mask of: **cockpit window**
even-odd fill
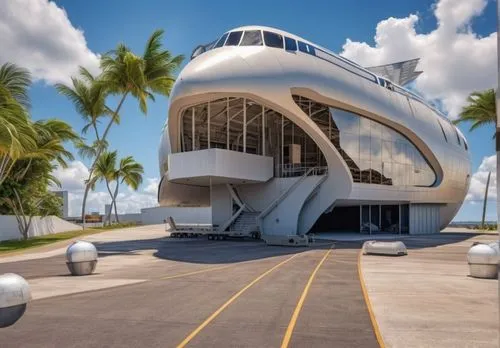
[[[228,38],[225,44],[225,46],[237,46],[239,43],[242,35],[242,31],[236,31],[230,33]]]
[[[225,33],[219,40],[214,47],[214,48],[218,48],[223,46],[225,42],[227,37],[228,37],[228,33]]]
[[[313,55],[315,55],[315,48],[312,46],[301,41],[298,42],[298,47],[301,52],[307,53]]]
[[[288,51],[296,51],[297,49],[297,44],[296,40],[288,37],[285,37],[285,49]]]
[[[245,31],[243,37],[242,42],[241,40],[240,46],[261,46],[263,45],[261,31],[259,30],[253,30],[249,31]]]
[[[283,39],[282,35],[276,33],[265,31],[264,32],[264,39],[266,46],[271,47],[279,48],[283,48]]]

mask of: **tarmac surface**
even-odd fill
[[[24,316],[14,326],[0,330],[1,347],[196,347],[277,347],[281,346],[298,347],[379,347],[361,289],[357,265],[360,243],[338,243],[332,248],[332,242],[319,242],[308,248],[271,247],[254,240],[208,241],[203,239],[178,240],[165,238],[158,232],[146,239],[120,241],[115,238],[102,239],[93,235],[100,257],[95,274],[87,277],[69,277],[63,254],[38,259],[35,253],[10,263],[8,258],[0,261],[0,273],[13,272],[24,276],[30,284],[33,296]]]
[[[361,240],[349,241],[342,234],[337,241],[319,239],[309,248],[273,247],[254,240],[209,241],[205,239],[168,239],[163,225],[131,228],[101,233],[85,237],[96,245],[99,251],[99,260],[95,274],[84,277],[71,277],[66,267],[64,253],[69,241],[0,258],[0,274],[10,272],[17,273],[28,279],[33,297],[24,316],[15,325],[0,330],[0,347],[280,347],[496,347],[498,343],[498,281],[469,278],[465,258],[468,249],[474,241],[494,241],[498,236],[459,231],[426,236],[392,236],[405,242],[408,248],[408,257],[360,256]]]

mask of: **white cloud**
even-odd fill
[[[51,173],[62,183],[62,190],[68,190],[69,208],[69,216],[79,216],[81,213],[81,208],[83,200],[85,186],[83,181],[88,178],[88,169],[86,165],[80,161],[73,161],[64,169],[59,167]],[[142,208],[157,206],[156,189],[159,180],[156,178],[146,178],[147,185],[142,192],[127,190],[122,186],[121,193],[118,194],[117,203],[118,213],[139,213]],[[110,204],[111,199],[107,190],[101,191],[93,191],[89,192],[86,205],[87,212],[97,212],[104,213],[104,208],[106,204]]]
[[[488,174],[490,171],[491,173],[490,183],[488,191],[488,200],[495,200],[497,197],[497,189],[496,154],[488,157],[484,157],[482,162],[477,171],[472,175],[469,191],[465,199],[472,203],[477,202],[481,202],[484,200],[484,196]]]
[[[156,196],[157,195],[158,187],[160,179],[158,178],[147,178],[147,184],[145,188],[144,187],[144,192],[145,192],[154,196]]]
[[[472,31],[471,24],[473,18],[480,15],[486,6],[488,0],[439,0],[434,7],[434,14],[437,20],[437,28],[426,34],[418,33],[416,29],[418,25],[419,17],[415,13],[403,18],[389,18],[381,21],[377,24],[375,38],[375,45],[371,46],[365,42],[358,42],[347,39],[340,54],[365,66],[373,66],[420,57],[418,69],[424,72],[416,79],[416,88],[429,99],[437,99],[442,101],[451,118],[456,118],[467,97],[470,92],[495,87],[497,80],[497,33],[494,32],[485,37],[481,37]]]
[[[99,72],[99,56],[91,51],[87,46],[83,31],[74,27],[69,20],[66,12],[54,3],[46,0],[8,0],[2,2],[0,13],[0,64],[7,62],[15,63],[30,70],[35,79],[43,80],[50,84],[59,82],[70,83],[69,77],[77,72],[80,65],[86,67],[94,73]]]
[[[84,190],[84,180],[88,179],[89,172],[87,167],[80,161],[74,161],[69,163],[67,168],[63,168],[59,166],[54,170],[52,174],[60,181],[62,190],[66,190],[71,192]]]

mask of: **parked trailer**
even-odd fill
[[[171,216],[166,221],[166,231],[170,232],[170,238],[191,238],[206,237],[210,240],[225,240],[229,237],[250,237],[256,239],[260,238],[259,232],[253,232],[247,233],[231,231],[218,231],[218,225],[204,224],[176,224]]]

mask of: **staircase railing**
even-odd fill
[[[244,204],[225,222],[219,227],[218,232],[223,232],[240,216],[245,209],[245,205]]]
[[[260,221],[265,217],[276,207],[297,187],[310,175],[325,175],[327,172],[327,167],[312,167],[307,170],[300,178],[287,189],[276,199],[264,209],[258,217],[258,221]]]

